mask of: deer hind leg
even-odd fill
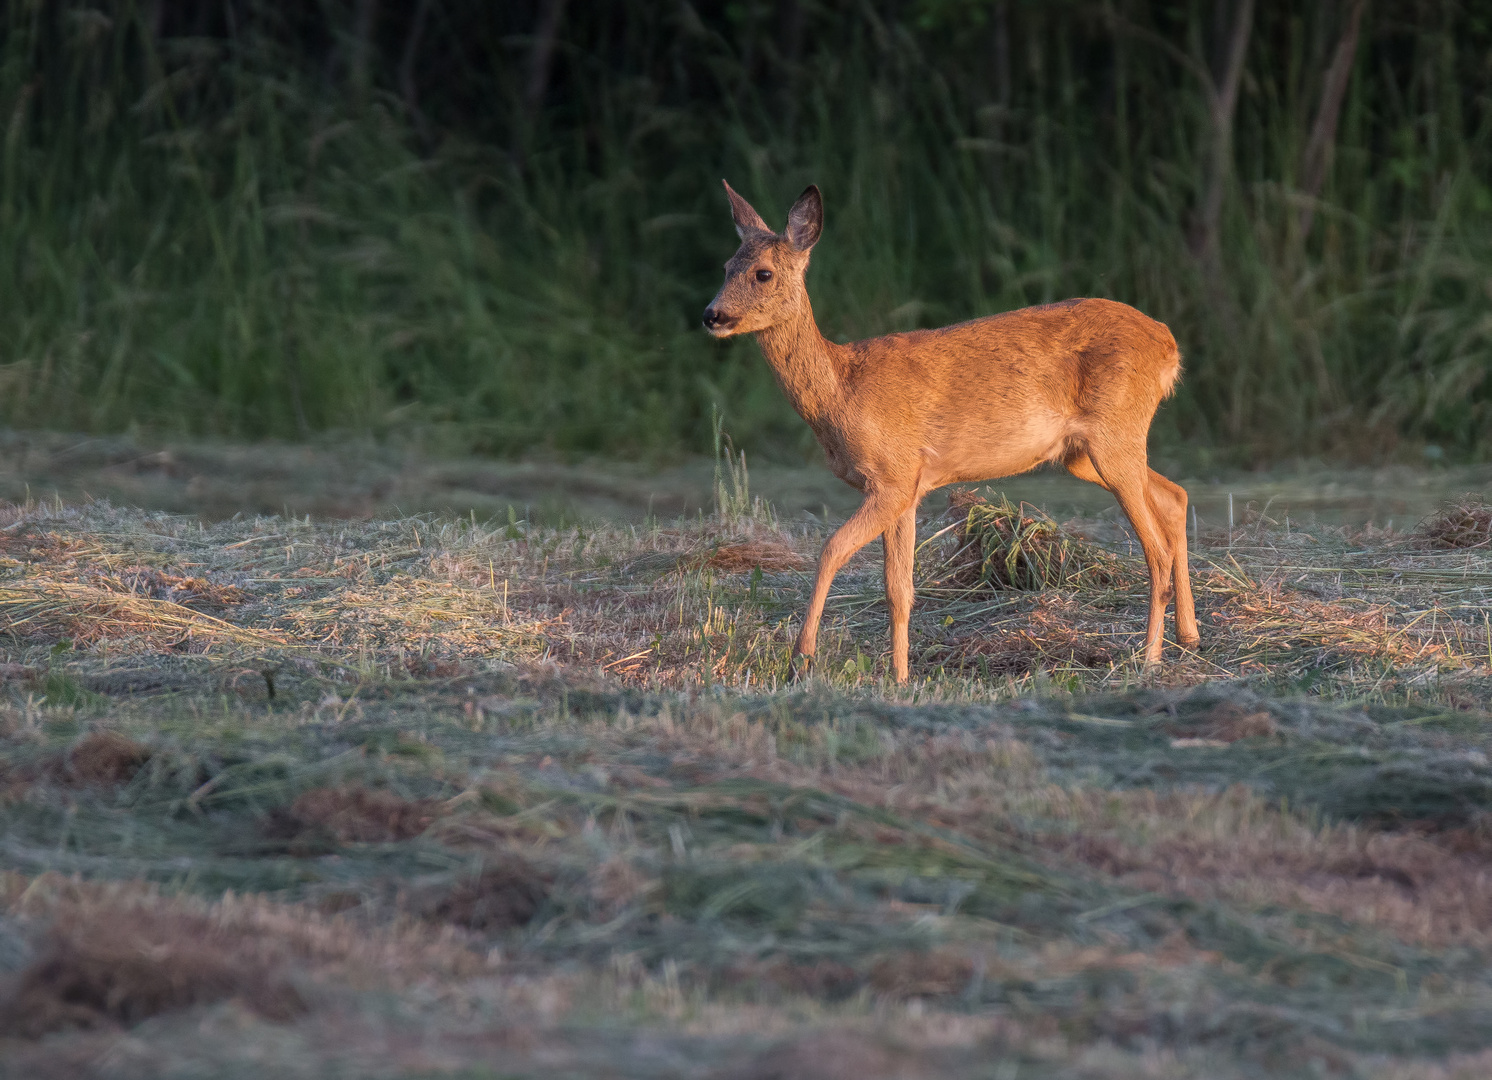
[[[1195,648],[1200,641],[1189,574],[1186,523],[1188,500],[1186,490],[1153,470],[1149,470],[1149,499],[1152,513],[1170,542],[1177,638],[1184,647]]]
[[[888,526],[883,534],[885,562],[885,583],[890,622],[892,664],[897,683],[906,683],[909,673],[909,618],[914,596],[913,573],[916,532],[916,510],[915,504]]]
[[[1161,657],[1165,609],[1171,593],[1173,558],[1172,543],[1167,529],[1155,518],[1150,499],[1151,473],[1147,466],[1143,445],[1138,448],[1120,445],[1090,445],[1087,450],[1070,453],[1063,463],[1075,477],[1099,484],[1113,493],[1130,522],[1145,554],[1151,585],[1144,660],[1146,664],[1157,664]]]
[[[838,530],[830,536],[820,556],[813,594],[793,650],[793,673],[795,678],[808,669],[815,653],[818,627],[833,577],[852,555],[895,523],[909,502],[915,507],[915,499],[874,491]]]

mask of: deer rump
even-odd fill
[[[916,507],[928,491],[949,483],[987,480],[1017,474],[1051,461],[1115,494],[1145,552],[1152,587],[1143,659],[1156,664],[1161,656],[1165,609],[1174,595],[1177,639],[1189,648],[1199,641],[1186,563],[1186,491],[1148,467],[1146,443],[1154,411],[1180,379],[1180,354],[1169,328],[1125,304],[1103,299],[1075,299],[995,315],[939,329],[892,334],[843,345],[830,342],[818,330],[806,289],[806,270],[823,228],[822,198],[816,186],[808,188],[789,211],[787,228],[778,234],[726,183],[740,246],[726,266],[725,283],[704,314],[704,327],[718,338],[751,332],[788,399],[814,431],[835,474],[865,494],[864,503],[825,543],[808,611],[794,647],[794,674],[809,670],[829,584],[849,556],[878,535],[884,538],[893,668],[898,682],[907,681]]]

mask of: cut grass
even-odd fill
[[[946,553],[924,546],[916,625],[922,658],[911,688],[885,687],[877,668],[885,630],[875,560],[853,562],[831,600],[823,679],[791,692],[778,687],[821,532],[750,513],[644,528],[549,528],[417,518],[357,524],[262,518],[214,524],[94,506],[11,509],[0,524],[7,590],[91,593],[9,626],[0,691],[0,844],[9,873],[0,892],[0,1069],[27,1075],[416,1075],[502,1064],[510,1075],[733,1076],[986,1076],[997,1062],[1031,1076],[1466,1076],[1492,1053],[1483,1018],[1491,1008],[1489,659],[1480,610],[1492,577],[1482,550],[1436,551],[1415,535],[1258,527],[1203,537],[1197,557],[1204,646],[1148,673],[1128,659],[1143,630],[1143,579],[1116,530],[1094,520],[1049,527],[1055,543],[1092,545],[1123,572],[1030,592],[945,582]],[[153,612],[209,610],[237,635],[153,624]],[[984,675],[1019,637],[1019,667]],[[1110,651],[1109,661],[1083,663],[1079,643]]]

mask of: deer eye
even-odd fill
[[[773,275],[771,270],[763,269],[758,269],[754,274],[758,282],[765,282],[770,281]]]

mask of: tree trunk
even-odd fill
[[[1303,240],[1309,234],[1313,219],[1313,203],[1320,194],[1332,160],[1336,131],[1354,60],[1366,0],[1352,0],[1347,21],[1324,79],[1321,99],[1312,129],[1301,158],[1299,190],[1310,200],[1300,213],[1300,235]]]
[[[1223,68],[1205,87],[1209,110],[1210,130],[1210,152],[1205,184],[1192,239],[1192,251],[1209,270],[1216,270],[1219,256],[1219,235],[1222,206],[1232,171],[1232,130],[1238,92],[1252,28],[1254,0],[1238,0],[1227,39]],[[1217,11],[1222,14],[1228,0],[1218,0]]]

